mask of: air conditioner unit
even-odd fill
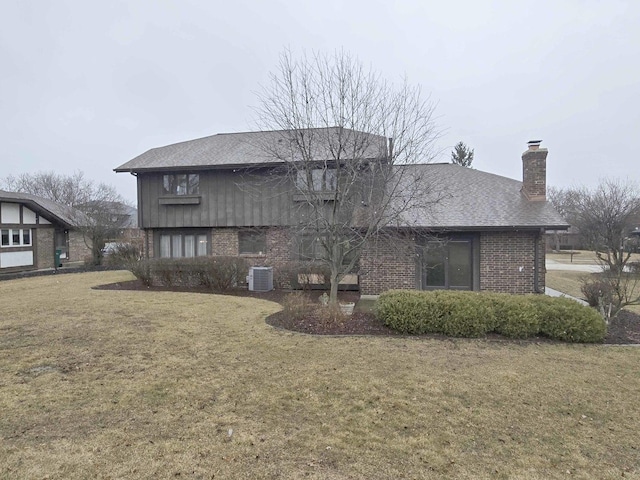
[[[247,279],[248,287],[250,291],[265,292],[273,290],[273,267],[251,267]]]

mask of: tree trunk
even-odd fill
[[[339,276],[338,271],[331,268],[330,288],[329,303],[331,305],[338,305],[338,297],[337,299],[338,294]]]

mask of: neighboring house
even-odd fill
[[[584,249],[584,242],[578,228],[574,226],[570,226],[567,230],[547,230],[545,234],[547,251],[572,250],[579,250]]]
[[[393,167],[410,169],[437,187],[440,201],[429,208],[406,212],[385,229],[385,239],[370,242],[362,253],[359,263],[359,287],[362,294],[377,294],[392,288],[430,289],[441,288],[527,293],[544,292],[545,257],[544,234],[546,229],[566,229],[568,225],[546,200],[546,149],[539,148],[539,142],[530,142],[530,148],[522,155],[523,182],[451,164],[430,164]],[[271,136],[281,136],[283,132],[250,132],[217,135],[152,149],[115,169],[116,172],[129,172],[137,176],[139,226],[145,233],[146,252],[149,257],[183,257],[206,255],[242,255],[255,265],[283,265],[290,261],[314,258],[314,241],[296,233],[298,209],[294,208],[299,195],[291,181],[271,181],[279,161],[264,148]],[[328,189],[336,183],[326,174],[316,180],[320,188]],[[315,152],[314,158],[322,160],[322,152]],[[380,137],[383,146],[387,140]],[[263,176],[264,182],[255,181]]]
[[[77,229],[77,225],[84,220],[82,214],[71,208],[31,194],[0,191],[0,274],[4,273],[40,269],[53,268],[72,261],[83,261],[86,256],[90,254],[90,250],[85,243],[82,233]],[[56,250],[59,251],[60,264],[55,264]]]
[[[126,243],[131,243],[141,247],[143,242],[143,233],[138,227],[138,214],[136,208],[121,202],[111,201],[107,202],[101,201],[98,205],[95,201],[87,204],[87,210],[99,212],[98,218],[102,220],[112,231],[109,238],[105,239],[107,242]],[[84,205],[79,206],[84,208]]]

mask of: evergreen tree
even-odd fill
[[[457,164],[464,167],[470,167],[474,157],[474,150],[467,147],[463,142],[460,142],[455,145],[454,149],[451,153],[451,159],[452,163]]]

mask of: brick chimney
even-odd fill
[[[540,148],[541,140],[533,140],[528,142],[528,150],[522,154],[523,170],[523,180],[522,191],[529,201],[546,201],[546,158],[549,151],[545,148]]]

